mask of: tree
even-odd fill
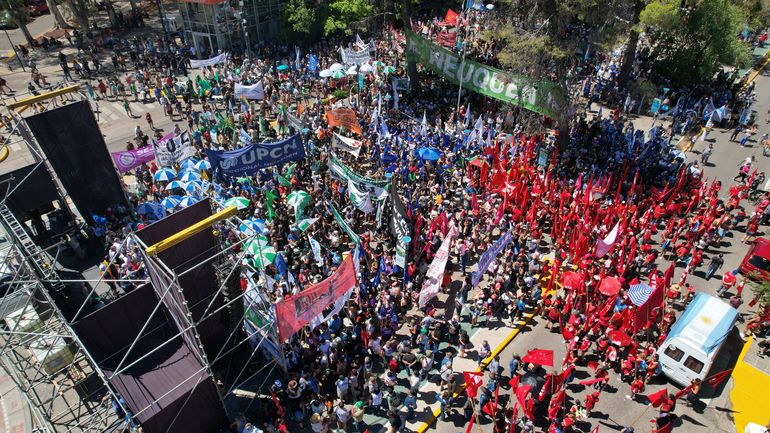
[[[334,0],[327,6],[327,16],[324,25],[324,34],[328,36],[337,32],[343,31],[346,35],[352,35],[353,31],[351,25],[366,18],[371,14],[373,7],[367,0]]]
[[[293,31],[305,35],[305,36],[310,35],[316,23],[316,12],[314,8],[309,7],[305,0],[290,0],[287,4],[285,10],[285,16]]]
[[[54,18],[57,28],[68,29],[72,28],[66,21],[63,17],[55,0],[46,0],[46,3]]]
[[[420,82],[418,78],[417,68],[414,60],[411,60],[407,55],[407,72],[410,83],[410,92],[415,92],[419,87]],[[409,28],[411,25],[411,15],[410,0],[401,0],[401,16],[403,28]]]
[[[7,8],[12,21],[22,32],[29,47],[34,46],[34,39],[26,25],[29,20],[29,10],[24,0],[4,0],[4,4]]]
[[[770,281],[766,281],[760,278],[762,277],[760,275],[758,279],[749,279],[747,280],[750,284],[753,291],[758,301],[759,305],[759,309],[761,310],[770,306]]]
[[[641,13],[640,18],[641,23],[647,26],[647,33],[651,47],[649,59],[652,64],[652,76],[655,81],[663,82],[677,87],[710,80],[724,65],[740,67],[748,65],[751,61],[751,54],[748,46],[737,38],[747,22],[744,10],[730,0],[700,0],[684,10],[679,10],[679,0],[652,0]]]
[[[89,13],[88,6],[85,0],[65,0],[72,13],[75,17],[77,24],[81,31],[85,32],[88,31],[89,23]]]

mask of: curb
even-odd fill
[[[532,319],[540,311],[540,307],[536,307],[532,312],[525,316],[524,321],[509,333],[504,339],[491,353],[488,357],[481,361],[480,367],[475,370],[476,372],[480,372],[486,368],[489,363],[507,347],[510,343]],[[441,409],[435,409],[427,421],[423,422],[415,431],[417,433],[423,433],[437,420],[441,413]],[[464,383],[460,388],[459,392],[454,393],[453,398],[457,398],[465,387]]]
[[[749,74],[749,78],[745,81],[741,88],[745,88],[751,84],[762,71],[765,67],[770,61],[770,50],[763,57],[763,59],[755,71],[751,74]]]

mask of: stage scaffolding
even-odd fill
[[[285,364],[276,331],[273,305],[257,283],[262,272],[246,264],[244,244],[256,236],[225,246],[217,231],[238,228],[242,221],[235,215],[222,220],[209,229],[218,247],[201,255],[184,272],[176,272],[157,257],[145,256],[146,264],[163,271],[165,284],[161,287],[154,286],[159,300],[131,344],[113,356],[121,361],[107,372],[102,362],[94,357],[76,331],[78,323],[89,314],[95,296],[110,292],[106,285],[121,281],[100,279],[94,281],[63,279],[56,265],[61,243],[43,250],[30,238],[28,225],[16,219],[4,200],[0,202],[0,224],[6,236],[0,247],[0,267],[3,277],[0,304],[0,367],[13,381],[27,400],[36,431],[48,433],[135,431],[143,414],[154,412],[164,399],[180,387],[193,384],[189,396],[181,402],[181,408],[185,407],[199,383],[210,378],[216,385],[218,398],[224,409],[226,399],[260,374],[266,378]],[[129,407],[112,380],[121,374],[128,374],[149,357],[155,356],[170,342],[182,338],[203,366],[169,391],[140,407]],[[175,290],[181,295],[180,278],[202,267],[212,267],[218,284],[207,298],[191,305],[183,296],[176,296],[173,306],[167,294]],[[214,350],[205,350],[198,329],[202,322],[222,312],[227,313],[230,331],[224,344]],[[143,337],[154,331],[148,326],[155,314],[165,319],[176,332],[165,342],[136,357],[129,356]],[[52,171],[20,114],[14,114],[14,130],[19,130],[36,161]],[[84,299],[65,313],[61,307],[74,287],[88,287],[83,292]],[[221,365],[237,352],[246,355],[246,361],[222,373]],[[130,243],[148,248],[133,232],[121,245],[121,251]],[[9,192],[27,179],[19,179],[1,186]],[[240,290],[240,275],[247,276],[249,290]],[[257,353],[262,353],[268,361],[254,367]],[[199,310],[203,304],[205,312],[194,320],[191,310]],[[259,327],[247,319],[256,315],[262,320]],[[212,214],[223,207],[211,199]],[[219,298],[218,307],[213,309],[214,301]],[[172,314],[170,308],[183,314]]]

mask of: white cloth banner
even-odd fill
[[[348,195],[351,202],[360,210],[366,213],[370,213],[374,210],[371,198],[367,190],[361,191],[353,181],[350,178],[348,181]]]
[[[341,49],[341,58],[343,63],[348,64],[355,64],[360,65],[366,63],[370,61],[370,55],[368,47],[367,48],[359,51],[355,51],[347,49]]]
[[[345,137],[333,132],[332,147],[345,151],[357,157],[358,157],[361,149],[361,141],[346,137]]]
[[[324,262],[321,253],[321,247],[319,243],[308,234],[308,240],[310,244],[315,260],[319,267],[323,267]]]
[[[434,297],[438,294],[449,255],[452,241],[457,233],[453,221],[449,230],[433,260],[427,272],[425,282],[419,294],[419,307],[422,308]]]
[[[619,221],[609,234],[603,239],[598,239],[596,247],[595,256],[600,258],[607,254],[611,249],[615,242],[616,242],[619,230]]]
[[[194,156],[195,150],[191,143],[188,132],[186,131],[175,137],[172,132],[163,137],[160,141],[153,144],[155,152],[155,158],[159,165],[163,167],[169,167],[184,160]]]
[[[234,93],[237,98],[243,97],[248,100],[260,100],[264,99],[265,95],[263,86],[261,82],[251,85],[247,86],[236,83],[234,89]]]
[[[201,68],[214,65],[225,62],[227,57],[227,53],[223,53],[209,59],[199,60],[190,60],[191,68]]]

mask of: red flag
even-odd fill
[[[511,387],[511,389],[515,391],[519,384],[520,376],[516,375],[518,376],[513,377],[509,382],[509,384]]]
[[[600,378],[587,380],[579,382],[580,385],[588,386],[600,382],[605,381],[609,381],[609,377],[602,377]]]
[[[469,397],[472,398],[476,397],[479,388],[482,384],[482,378],[483,374],[480,372],[463,372],[463,374],[466,386],[466,392]]]
[[[692,389],[692,384],[689,385],[675,394],[674,400],[677,400],[683,396],[689,391]]]
[[[665,388],[655,393],[651,394],[647,396],[648,400],[652,403],[653,407],[657,408],[658,407],[668,400],[668,392],[666,388]]]
[[[669,287],[674,274],[675,266],[675,261],[672,261],[670,265],[667,269],[664,274],[664,287]]]
[[[270,390],[271,396],[272,399],[276,407],[276,409],[281,418],[285,418],[285,412],[279,400],[275,394],[272,390]]]
[[[526,408],[526,403],[527,397],[532,387],[532,385],[525,385],[517,388],[515,391],[516,396],[518,401],[522,408]]]
[[[733,369],[729,369],[724,371],[723,371],[716,374],[710,377],[708,380],[709,385],[714,388],[730,376]]]
[[[493,418],[495,417],[498,405],[499,386],[495,388],[494,398],[493,402],[492,400],[488,402],[483,406],[482,411],[488,415]]]
[[[528,351],[527,355],[522,357],[522,361],[536,364],[544,366],[553,366],[553,350],[532,349]]]
[[[457,23],[458,14],[451,9],[448,9],[446,14],[444,20],[447,24],[454,25],[458,24]]]
[[[598,425],[593,429],[592,428],[591,433],[599,433],[599,427]]]
[[[644,328],[647,324],[654,309],[661,308],[664,300],[664,294],[665,290],[662,284],[655,284],[653,287],[653,292],[644,304],[635,310],[634,332]]]

